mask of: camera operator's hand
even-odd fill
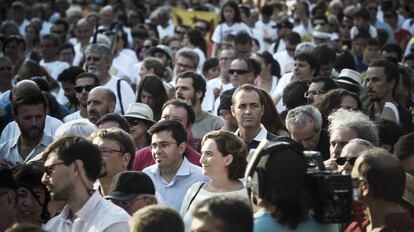
[[[338,164],[337,166],[336,160],[335,158],[331,158],[329,159],[324,161],[325,168],[328,170],[332,170],[336,171],[338,168]]]

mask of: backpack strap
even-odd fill
[[[124,110],[123,106],[121,93],[120,89],[121,79],[118,79],[117,82],[117,91],[118,99],[120,104],[121,110],[122,115],[124,115]]]
[[[205,183],[204,182],[200,184],[196,192],[193,196],[189,202],[187,209],[187,211],[189,210],[192,203],[195,199],[202,187]]]

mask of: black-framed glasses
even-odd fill
[[[88,93],[90,91],[95,87],[97,86],[93,85],[86,85],[84,86],[75,86],[74,89],[77,93],[82,93],[83,91],[84,88]]]
[[[43,172],[48,176],[50,176],[53,172],[56,166],[60,165],[64,165],[66,163],[62,162],[59,162],[46,166],[43,167]]]
[[[336,159],[336,163],[339,165],[343,165],[347,162],[351,165],[353,166],[357,158],[358,157],[345,158],[347,157],[340,157]]]
[[[231,75],[237,75],[235,74],[240,75],[242,75],[248,73],[249,73],[251,72],[247,70],[231,69],[229,71],[230,76]]]

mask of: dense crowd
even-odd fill
[[[358,231],[414,231],[414,0],[283,0],[261,1],[107,0],[4,0],[0,5],[0,232],[81,231],[179,232]],[[322,176],[321,182],[311,182]]]

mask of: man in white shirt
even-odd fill
[[[155,124],[150,128],[149,133],[151,136],[151,152],[156,164],[155,164],[144,169],[143,172],[149,175],[153,182],[157,191],[165,201],[166,205],[173,208],[178,211],[180,210],[184,195],[190,186],[197,181],[202,181],[205,179],[201,171],[201,168],[190,163],[183,155],[187,146],[187,134],[185,129],[179,122],[171,120],[161,120]]]
[[[130,217],[124,210],[117,206],[102,198],[98,191],[93,191],[93,185],[97,179],[101,171],[102,161],[101,153],[98,147],[84,138],[78,137],[63,137],[50,145],[45,151],[43,157],[46,160],[44,166],[45,171],[41,181],[48,189],[53,200],[62,201],[67,203],[60,214],[49,220],[45,227],[46,231],[59,231],[63,232],[68,231],[128,231],[128,221]]]
[[[273,55],[273,58],[279,63],[281,71],[281,75],[285,75],[284,74],[292,71],[293,69],[293,62],[294,62],[293,58],[295,54],[295,50],[298,44],[301,43],[301,39],[300,35],[296,32],[291,31],[286,37],[286,41],[285,39],[286,45],[286,49],[282,51],[278,52]]]
[[[70,67],[66,62],[60,61],[59,60],[59,56],[60,38],[58,35],[51,33],[52,34],[47,34],[42,36],[41,38],[40,45],[40,51],[43,59],[40,61],[40,65],[45,68],[53,79],[56,80],[61,72],[66,69]]]
[[[109,70],[112,65],[112,53],[110,48],[102,44],[90,44],[85,50],[86,64],[86,70],[98,76],[101,85],[109,89],[116,94],[116,104],[115,113],[121,114],[123,115],[126,111],[128,106],[135,101],[135,96],[134,92],[131,87],[126,81],[122,80],[118,77],[114,76],[109,73]]]

